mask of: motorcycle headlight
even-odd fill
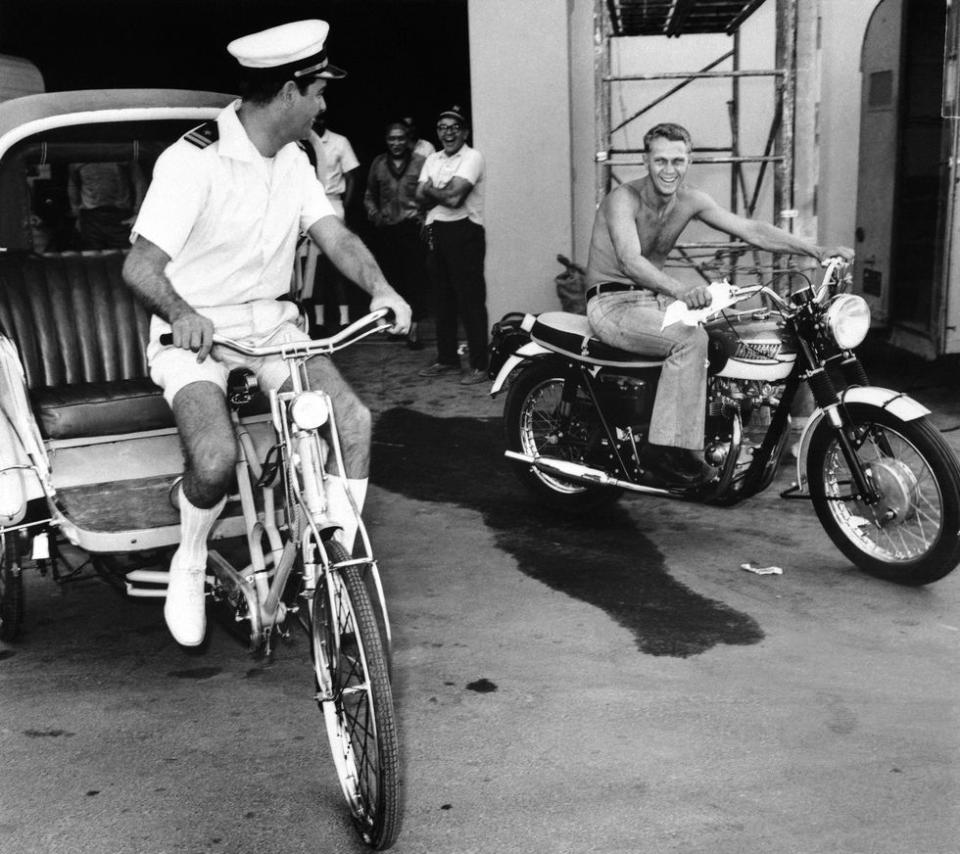
[[[839,347],[843,349],[851,349],[856,347],[864,340],[870,327],[870,310],[868,305],[862,297],[850,294],[836,296],[826,311],[826,323]]]
[[[290,415],[293,422],[302,430],[308,430],[315,429],[323,425],[328,419],[329,411],[325,396],[321,393],[307,391],[298,395],[290,404]]]

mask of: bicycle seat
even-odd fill
[[[551,350],[591,364],[641,369],[658,367],[663,364],[663,360],[643,356],[605,344],[595,337],[586,316],[560,311],[540,313],[533,322],[528,333],[532,340]]]

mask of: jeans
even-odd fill
[[[587,316],[596,337],[606,344],[639,354],[665,359],[658,385],[652,414],[648,439],[651,443],[702,451],[704,439],[706,396],[708,335],[702,327],[691,327],[678,323],[661,330],[663,315],[662,306],[654,292],[644,290],[601,294],[588,301]]]

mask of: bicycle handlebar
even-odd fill
[[[214,345],[224,346],[248,356],[261,357],[279,355],[285,358],[293,358],[332,353],[345,348],[368,336],[385,330],[391,327],[394,321],[394,312],[387,307],[370,313],[349,325],[334,335],[324,338],[270,345],[252,345],[214,333],[213,340]],[[172,333],[162,333],[159,339],[160,345],[169,346],[173,343]]]

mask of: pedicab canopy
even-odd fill
[[[102,161],[136,162],[148,177],[158,153],[189,129],[213,117],[235,97],[221,93],[184,90],[139,89],[81,90],[31,95],[0,103],[0,250],[32,250],[37,223],[55,230],[56,222],[69,211],[66,194],[67,172],[71,163]]]

